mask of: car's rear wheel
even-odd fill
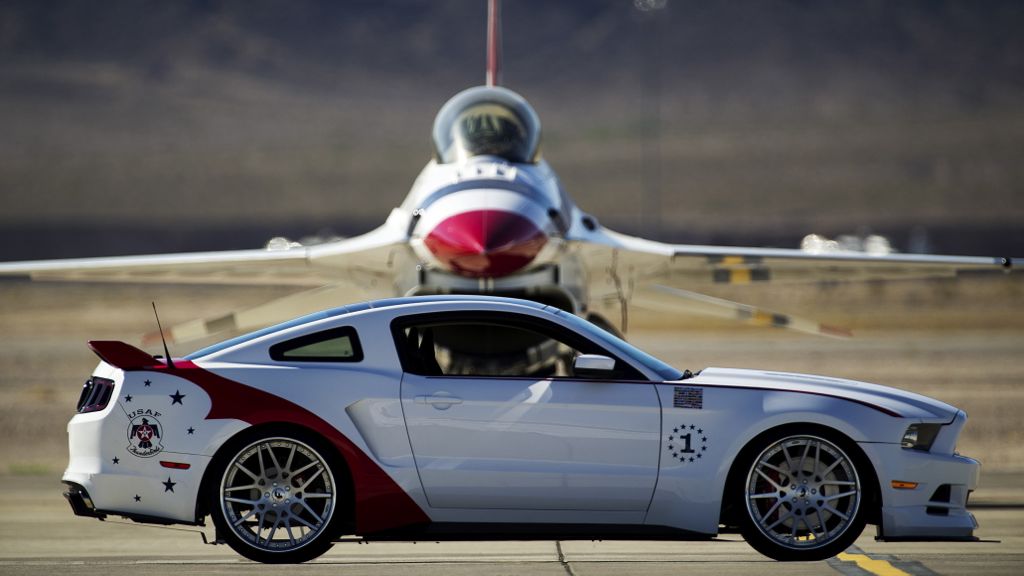
[[[853,454],[854,447],[848,443],[818,435],[785,433],[773,435],[764,439],[750,452],[753,456],[747,463],[742,495],[745,505],[741,520],[741,530],[746,540],[758,551],[776,560],[820,560],[834,556],[849,547],[862,532],[865,524],[864,479],[869,476]]]
[[[241,444],[218,459],[209,506],[219,536],[241,555],[253,560],[266,563],[297,563],[316,558],[330,549],[337,535],[339,495],[339,488],[332,470],[330,453],[312,438],[290,432],[286,434],[266,434]]]

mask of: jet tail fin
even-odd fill
[[[489,0],[488,5],[487,53],[486,86],[499,86],[501,83],[501,34],[500,11],[500,0]]]

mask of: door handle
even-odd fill
[[[456,397],[444,392],[440,392],[429,396],[417,396],[415,400],[417,404],[428,404],[432,406],[436,409],[444,410],[449,408],[453,405],[461,404],[464,401],[460,398]]]

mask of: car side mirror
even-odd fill
[[[607,356],[596,354],[581,354],[573,360],[573,374],[575,377],[588,378],[607,378],[613,375],[615,368],[615,360]]]

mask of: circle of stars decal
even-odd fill
[[[703,459],[707,449],[708,437],[704,430],[696,425],[690,424],[681,424],[673,427],[671,431],[666,438],[665,444],[669,457],[683,464],[697,463]]]

